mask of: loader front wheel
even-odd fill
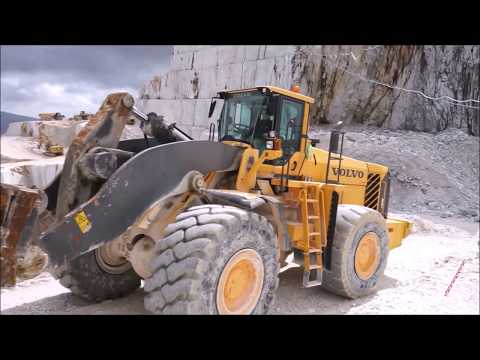
[[[118,298],[128,295],[140,287],[141,283],[141,279],[135,272],[129,263],[125,261],[121,262],[108,256],[108,252],[104,252],[104,247],[101,247],[73,259],[66,265],[55,270],[53,274],[63,286],[70,289],[73,294],[91,302],[100,302],[105,300]]]
[[[331,250],[331,269],[323,272],[322,287],[336,294],[353,299],[368,295],[376,291],[379,279],[383,274],[386,266],[389,251],[388,246],[388,234],[385,220],[379,212],[366,207],[354,205],[342,205],[338,207],[334,239]]]
[[[265,217],[235,207],[216,205],[199,205],[191,208],[177,217],[176,221],[165,228],[164,238],[157,243],[155,257],[150,265],[154,275],[145,281],[144,289],[149,293],[145,298],[145,308],[154,314],[266,314],[272,306],[278,282],[279,267],[276,235],[272,226]]]

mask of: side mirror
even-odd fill
[[[215,108],[216,104],[216,100],[212,100],[211,104],[210,105],[209,111],[208,118],[211,118],[212,114],[213,115]]]
[[[331,133],[330,140],[329,148],[329,152],[334,153],[338,153],[340,132],[336,131],[332,131]]]

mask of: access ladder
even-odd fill
[[[324,198],[321,188],[322,185],[318,183],[307,183],[305,187],[300,192],[299,197],[301,209],[301,219],[303,226],[303,237],[302,248],[304,260],[303,263],[304,270],[303,277],[303,287],[311,287],[321,285],[322,281],[322,273],[323,267],[322,250],[326,243],[326,230],[323,221],[325,219]]]

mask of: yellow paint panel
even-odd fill
[[[294,98],[303,102],[310,103],[314,103],[314,98],[295,92],[289,90],[274,86],[256,86],[258,87],[244,89],[232,90],[226,91],[229,93],[241,93],[245,92],[256,91],[260,88],[267,88],[273,92],[293,98]]]
[[[339,200],[339,204],[348,204],[359,205],[363,206],[364,204],[364,193],[365,189],[363,186],[351,185],[344,185],[342,193],[342,197],[340,201]]]
[[[409,221],[396,218],[387,218],[387,224],[389,239],[389,243],[388,245],[390,250],[400,246],[404,238],[410,234],[412,226],[412,223]]]
[[[251,148],[246,148],[242,155],[236,181],[236,189],[240,191],[247,192],[255,186],[257,173],[254,168],[254,166],[258,159],[258,150]],[[253,169],[255,171],[250,171]]]
[[[288,222],[287,225],[288,232],[290,236],[292,241],[296,247],[303,247],[303,244],[300,244],[304,241],[303,230],[303,226],[301,222]]]
[[[281,88],[273,86],[263,86],[271,90],[272,92],[277,93],[293,98],[300,100],[307,103],[314,103],[314,98],[295,92]]]
[[[388,172],[388,167],[378,164],[372,163],[368,163],[368,171],[371,172],[375,173],[380,174],[382,180],[383,180],[383,176]]]
[[[302,120],[302,135],[307,134],[308,134],[309,122],[308,123],[309,113],[309,104],[308,102],[304,102],[304,116]],[[306,137],[302,136],[300,144],[300,148],[299,150],[305,158],[305,151],[307,144]]]
[[[85,212],[83,211],[81,211],[75,215],[74,218],[74,219],[78,226],[81,232],[84,233],[88,232],[91,229],[92,225]]]

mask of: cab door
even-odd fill
[[[300,150],[301,138],[305,104],[304,103],[291,98],[281,96],[279,103],[279,107],[276,130],[282,141],[282,148],[285,160],[289,158],[294,153]]]

